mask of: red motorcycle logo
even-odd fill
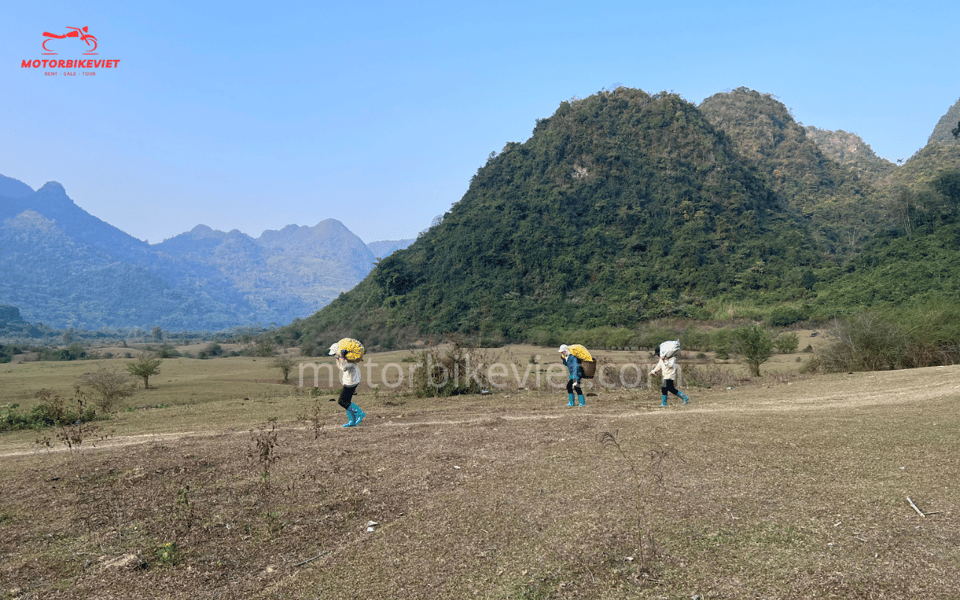
[[[88,34],[88,27],[81,28],[71,27],[66,28],[71,31],[65,34],[61,35],[45,32],[42,35],[47,38],[42,45],[43,49],[48,52],[43,53],[53,55],[58,54],[47,47],[47,43],[55,39],[74,38],[80,38],[89,46],[93,45],[88,51],[83,53],[85,55],[92,55],[97,54],[95,51],[97,47],[97,38]]]

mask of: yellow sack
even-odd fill
[[[362,359],[365,350],[362,344],[357,340],[350,338],[344,338],[335,344],[336,350],[331,348],[331,354],[341,355],[342,351],[346,351],[345,359],[351,362],[356,362]]]
[[[568,351],[579,359],[592,362],[594,360],[588,350],[583,346],[579,344],[574,344],[569,346],[568,347]]]

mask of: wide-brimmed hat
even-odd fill
[[[563,353],[568,353],[569,351],[567,344],[563,344],[559,346],[558,352]]]
[[[340,352],[339,351],[338,343],[335,343],[330,346],[329,353],[329,355],[336,355]]]

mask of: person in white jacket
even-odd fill
[[[649,372],[651,377],[658,372],[662,374],[661,395],[661,407],[667,406],[667,396],[668,392],[675,394],[682,399],[682,404],[687,404],[689,397],[675,387],[676,371],[676,358],[672,356],[668,358],[660,357],[660,350],[658,346],[655,351],[659,359],[657,366]]]
[[[337,400],[339,405],[347,411],[349,421],[342,427],[356,427],[367,414],[351,400],[361,379],[360,369],[356,364],[346,359],[346,350],[340,350],[338,344],[334,343],[329,350],[329,354],[336,357],[336,364],[341,373],[342,390]]]

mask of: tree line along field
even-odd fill
[[[366,387],[356,396],[369,415],[358,429],[343,429],[344,412],[321,395],[283,383],[269,359],[238,357],[205,361],[182,359],[165,360],[150,387],[128,399],[133,410],[122,409],[70,450],[49,431],[49,444],[36,444],[37,431],[0,434],[0,582],[0,598],[437,598],[588,598],[950,597],[960,587],[959,514],[958,366],[789,378],[769,375],[732,386],[690,387],[691,405],[657,408],[658,390],[622,388],[597,391],[582,409],[567,409],[563,391],[504,389],[491,394],[430,398]],[[77,363],[2,364],[3,404],[42,381],[68,384],[85,366]],[[525,368],[535,347],[515,347],[515,365]],[[405,364],[405,353],[367,358]],[[539,349],[545,368],[556,349]]]

